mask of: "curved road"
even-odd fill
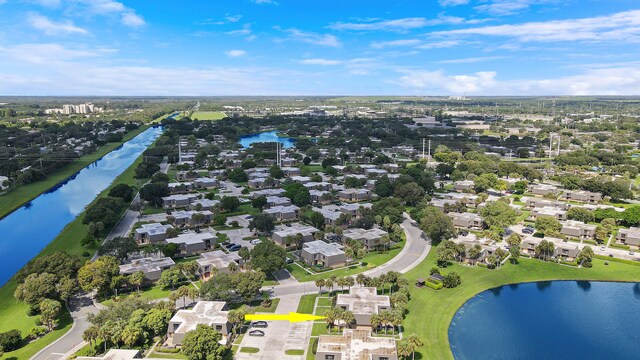
[[[390,271],[405,273],[414,268],[425,259],[431,248],[430,241],[405,212],[404,221],[400,224],[406,235],[406,243],[402,251],[387,263],[363,273],[368,276],[374,277]],[[81,335],[90,325],[86,319],[87,313],[96,313],[99,309],[95,307],[88,297],[84,296],[71,302],[71,309],[74,324],[70,331],[56,341],[45,348],[31,358],[33,360],[50,360],[63,359],[71,355],[85,344]],[[280,297],[288,295],[301,295],[320,291],[314,282],[299,282],[288,273],[288,277],[281,279],[284,284],[263,288],[263,290],[269,291],[273,297]],[[131,224],[123,224],[123,228],[128,226]]]

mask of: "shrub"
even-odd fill
[[[15,350],[21,347],[22,340],[22,336],[20,330],[14,329],[6,332],[0,333],[0,351],[7,352]]]
[[[26,337],[30,339],[30,340],[34,340],[42,336],[47,333],[47,329],[45,327],[39,326],[35,326],[30,329],[28,336]]]
[[[452,272],[444,276],[443,282],[443,286],[447,288],[454,288],[461,284],[461,279],[459,275],[455,272]]]
[[[424,283],[428,286],[428,287],[432,289],[437,290],[441,289],[443,286],[444,285],[440,282],[439,281],[435,282],[428,281]]]

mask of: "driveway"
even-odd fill
[[[312,322],[289,323],[288,321],[268,321],[268,328],[259,328],[266,333],[264,337],[256,337],[246,334],[243,338],[240,347],[252,347],[261,349],[258,353],[252,354],[237,352],[234,358],[238,360],[246,360],[263,359],[267,360],[278,359],[303,359],[303,356],[297,356],[285,355],[285,351],[291,349],[304,350],[308,344],[308,339],[311,333]],[[286,314],[296,311],[302,295],[282,296],[275,312],[279,314]]]
[[[92,300],[88,294],[83,294],[72,298],[69,305],[74,323],[71,329],[64,335],[56,341],[44,348],[31,358],[33,360],[46,360],[65,359],[74,352],[87,343],[83,341],[82,336],[85,330],[91,326],[87,319],[87,315],[91,313],[98,313],[99,309],[94,305]]]
[[[228,236],[230,242],[238,244],[242,246],[242,247],[246,247],[253,250],[254,245],[250,244],[250,240],[244,240],[244,238],[256,238],[251,230],[244,228],[240,229],[228,230],[222,230],[218,232]]]

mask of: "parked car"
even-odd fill
[[[287,264],[289,264],[293,263],[293,260],[291,258],[287,257],[285,261],[286,261]]]
[[[259,337],[265,336],[265,332],[261,330],[252,330],[248,332],[249,336],[261,336]]]
[[[242,246],[238,244],[234,244],[234,245],[228,248],[228,250],[233,252],[238,251],[242,248]]]
[[[605,246],[601,246],[600,249],[601,251],[605,251],[606,247]]]
[[[230,242],[229,240],[226,240],[222,242],[221,245],[222,246],[226,247],[227,246],[231,243]]]
[[[256,245],[262,242],[260,239],[254,239],[250,241],[250,244],[255,245]]]
[[[268,327],[268,323],[265,321],[256,321],[251,323],[251,327],[258,328],[264,328]]]
[[[630,250],[629,253],[629,255],[634,255],[635,254],[633,250]]]
[[[229,241],[229,243],[225,245],[224,244],[225,248],[229,249],[231,247],[238,244],[233,243],[230,243]]]
[[[523,228],[522,231],[523,234],[532,234],[534,233],[534,229],[530,228]]]

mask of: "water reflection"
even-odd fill
[[[295,146],[295,138],[280,137],[277,135],[277,131],[269,131],[271,132],[266,132],[244,136],[240,138],[240,143],[244,148],[248,148],[254,143],[277,142],[281,143],[283,148],[286,149],[291,148]]]
[[[576,281],[576,283],[580,289],[581,288],[586,294],[591,288],[591,282],[587,281]]]

